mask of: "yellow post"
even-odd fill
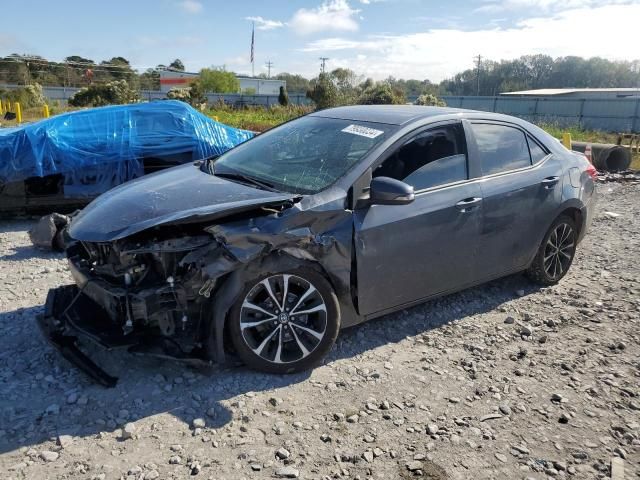
[[[14,102],[14,103],[16,118],[17,123],[22,123],[22,116],[21,107],[19,102]]]
[[[5,113],[4,110],[4,104],[2,99],[0,99],[0,115],[3,115]]]
[[[572,149],[572,142],[571,133],[569,132],[564,132],[562,138],[562,142],[565,147],[570,150]]]
[[[50,117],[49,106],[46,104],[44,104],[43,109],[43,114],[44,118],[48,118]]]

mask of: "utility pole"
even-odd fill
[[[273,62],[270,61],[270,60],[265,63],[265,64],[268,69],[268,78],[270,78],[271,74],[271,69],[274,65]]]
[[[481,62],[482,60],[481,55],[478,55],[477,60],[477,71],[476,75],[477,85],[477,91],[476,93],[478,97],[480,94],[480,80]]]
[[[327,57],[321,57],[319,58],[321,61],[321,73],[325,73],[325,65],[327,60],[329,60],[329,58]]]

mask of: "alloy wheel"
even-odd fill
[[[327,309],[325,301],[316,287],[310,282],[298,276],[290,274],[278,274],[266,278],[257,283],[245,296],[240,311],[240,329],[244,342],[256,355],[269,362],[278,364],[295,362],[306,358],[318,347],[325,335],[327,324]]]
[[[566,223],[559,223],[549,236],[547,243],[545,247],[543,263],[545,272],[552,281],[563,276],[570,266],[575,250],[575,241],[572,226]]]

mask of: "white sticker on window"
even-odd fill
[[[384,131],[374,129],[360,125],[356,125],[352,124],[342,130],[342,132],[349,133],[369,138],[373,139],[384,133]]]

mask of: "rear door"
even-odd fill
[[[486,279],[525,268],[533,256],[561,200],[562,164],[527,132],[513,124],[484,122],[471,122],[471,129],[475,146],[472,150],[480,167],[482,177],[480,184],[482,190],[483,206],[481,230],[479,239],[481,252],[478,261],[479,273]]]
[[[479,235],[482,204],[480,185],[470,180],[467,152],[462,124],[456,122],[416,133],[387,153],[387,157],[372,175],[390,177],[412,185],[415,190],[415,200],[407,205],[373,205],[354,210],[355,226],[355,246],[357,265],[358,306],[361,314],[366,315],[380,312],[473,283],[476,277],[477,239]]]

